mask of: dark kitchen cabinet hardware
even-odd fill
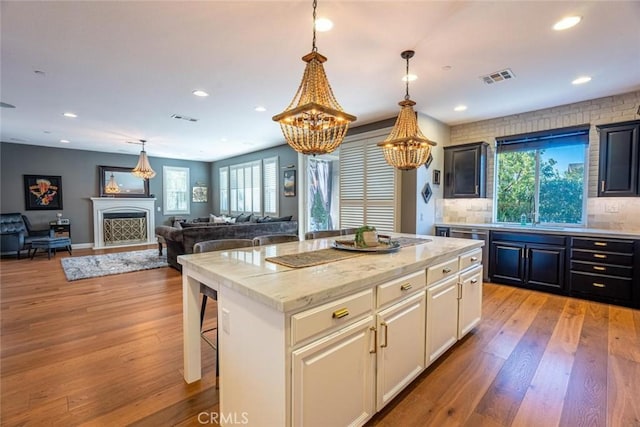
[[[599,170],[598,197],[611,197],[640,196],[640,120],[627,122],[598,126],[600,135]]]
[[[486,174],[487,150],[488,144],[484,142],[473,143],[444,148],[444,198],[481,198],[486,197]]]

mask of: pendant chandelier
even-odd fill
[[[140,140],[142,147],[137,165],[132,171],[132,174],[140,178],[149,180],[147,179],[153,178],[156,174],[154,170],[152,169],[148,159],[146,151],[144,149],[146,140]]]
[[[395,124],[389,136],[384,141],[376,144],[382,148],[385,158],[388,164],[400,170],[410,170],[418,167],[426,162],[431,152],[431,147],[437,144],[429,140],[423,135],[418,126],[417,121],[417,117],[413,107],[416,103],[409,98],[409,59],[414,56],[414,51],[409,50],[401,53],[401,57],[406,60],[406,73],[405,77],[406,85],[406,92],[404,100],[399,103],[401,109]]]
[[[284,136],[288,144],[295,150],[303,154],[324,154],[333,152],[343,140],[349,127],[350,122],[355,121],[356,117],[345,112],[335,98],[322,65],[328,59],[316,51],[316,30],[315,26],[316,16],[317,0],[313,0],[313,34],[312,51],[301,59],[307,63],[300,85],[292,101],[285,111],[272,117],[274,121],[279,122]]]
[[[113,173],[111,173],[108,183],[105,186],[104,192],[108,194],[115,194],[120,192],[120,188],[115,180]]]

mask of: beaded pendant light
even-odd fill
[[[317,0],[313,0],[313,34],[312,51],[302,58],[306,65],[302,80],[295,96],[285,111],[272,117],[274,121],[279,122],[284,136],[288,144],[295,150],[303,154],[326,154],[334,151],[344,139],[350,123],[356,120],[356,117],[345,112],[335,98],[322,65],[328,59],[316,51],[316,16]]]
[[[416,114],[413,108],[416,103],[409,98],[409,59],[413,57],[416,52],[408,50],[401,53],[401,57],[406,60],[406,73],[405,77],[406,85],[406,92],[404,100],[399,103],[401,109],[395,124],[389,136],[384,141],[376,144],[382,148],[385,158],[388,164],[400,170],[410,170],[418,167],[426,162],[431,152],[431,147],[437,144],[429,140],[423,135],[418,126]]]
[[[109,180],[105,186],[104,192],[108,194],[115,194],[120,192],[120,188],[115,180],[113,173],[111,173]]]
[[[154,170],[152,169],[148,159],[146,151],[144,149],[146,140],[140,140],[142,147],[137,165],[132,171],[132,174],[140,178],[149,180],[147,179],[153,178],[156,174]]]

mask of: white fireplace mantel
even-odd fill
[[[94,249],[101,249],[106,247],[104,239],[104,213],[111,213],[138,212],[142,212],[146,215],[147,233],[147,240],[145,244],[155,244],[155,198],[126,198],[104,197],[92,197],[93,209]]]

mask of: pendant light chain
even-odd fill
[[[312,52],[317,52],[318,50],[316,44],[316,16],[317,0],[313,0],[313,31],[312,48]]]
[[[409,92],[409,61],[410,57],[408,54],[406,57],[406,75],[405,73],[406,89],[405,100],[409,100],[410,99]]]

